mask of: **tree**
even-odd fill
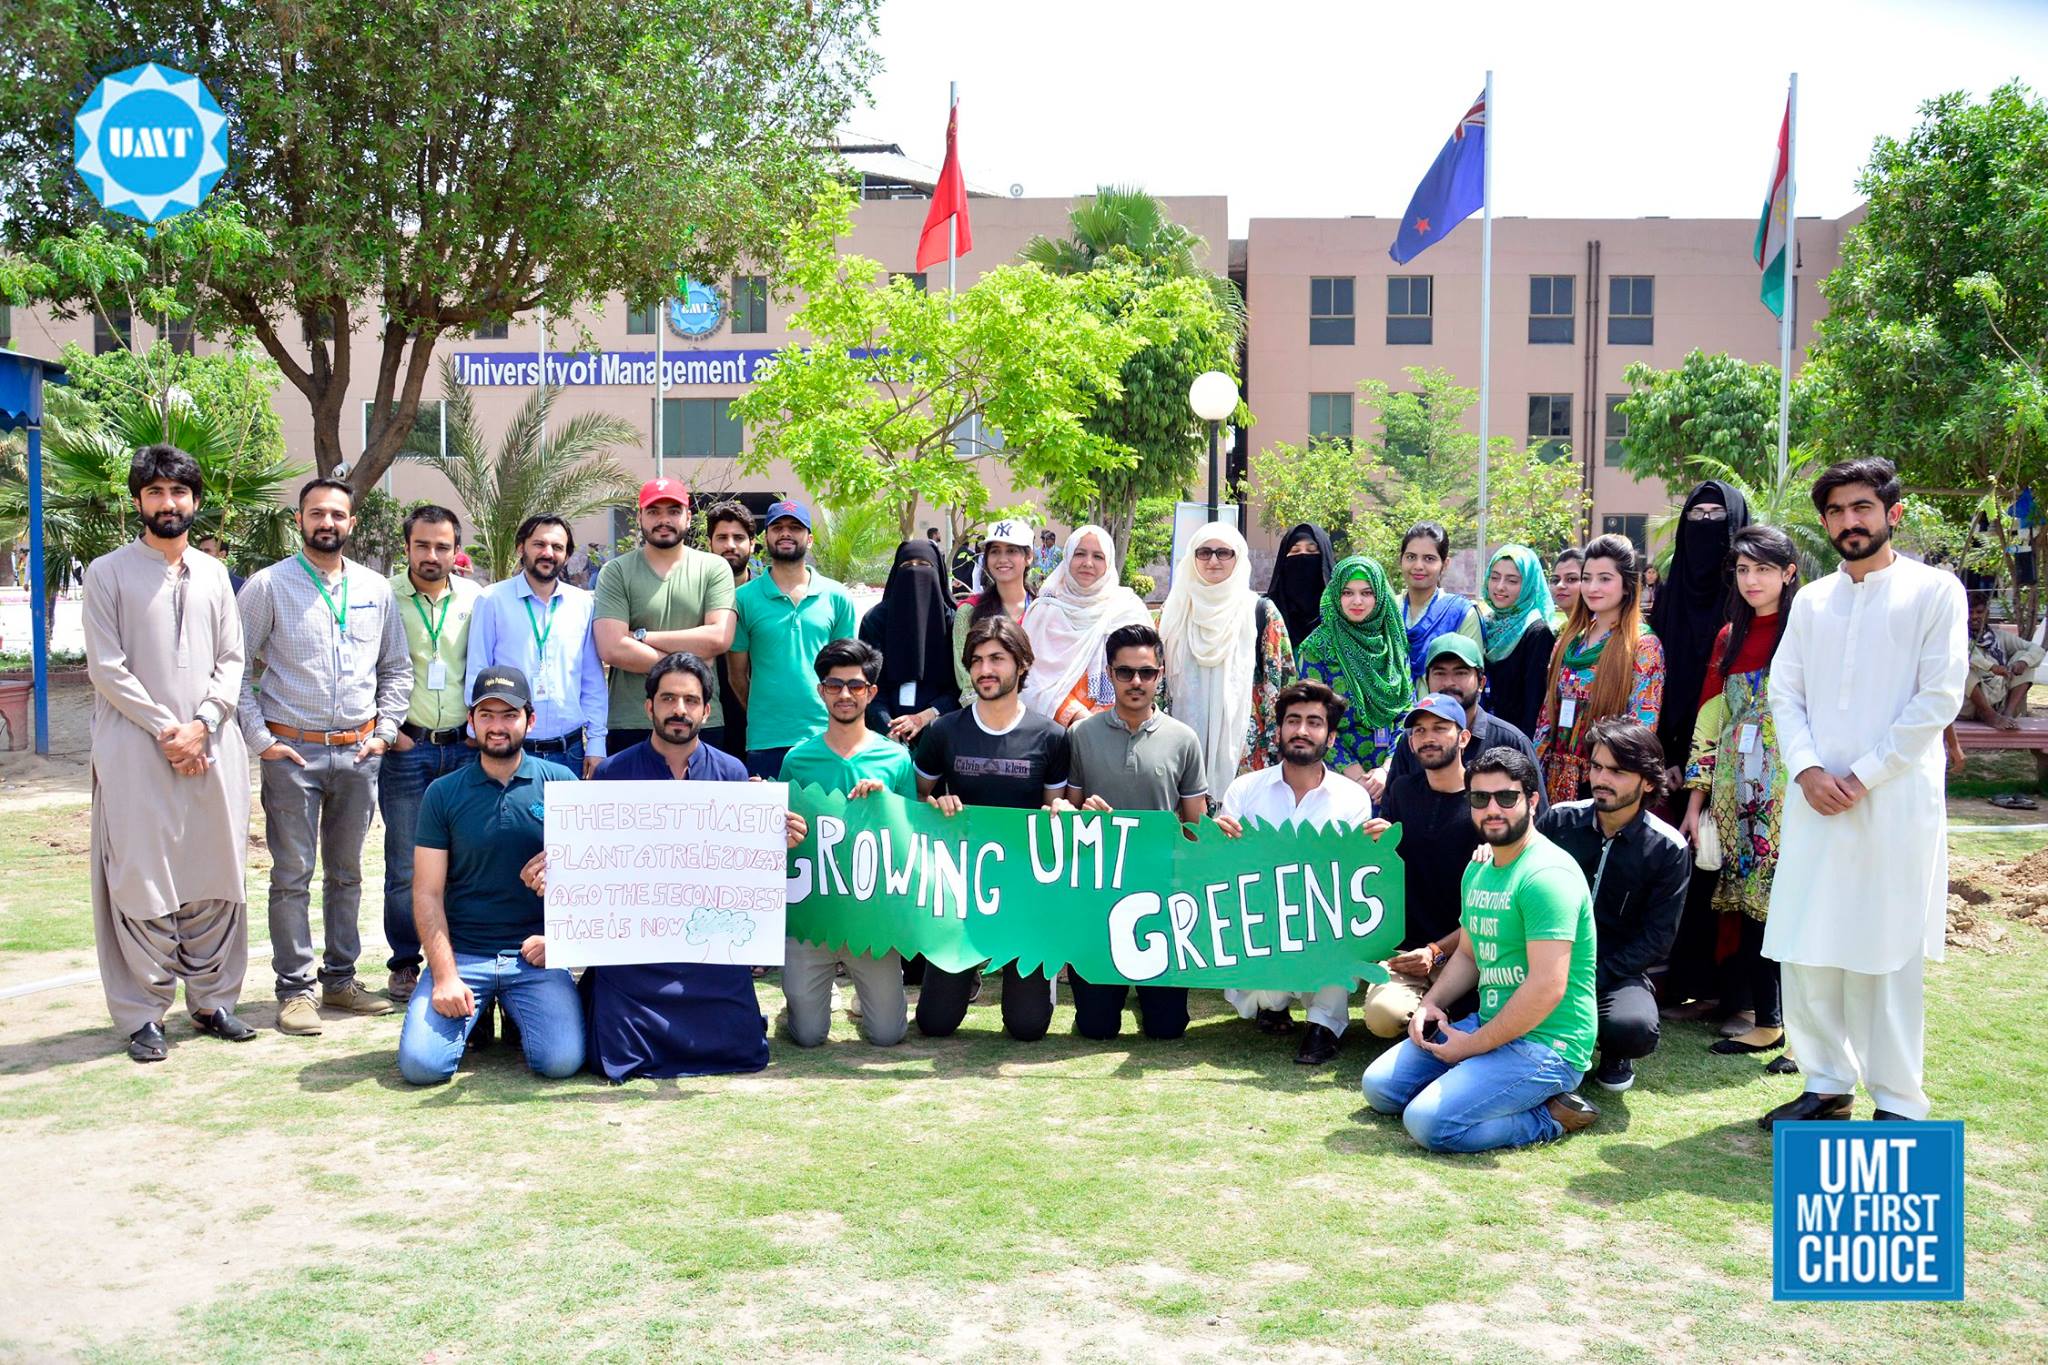
[[[1060,278],[1033,266],[999,266],[956,296],[924,293],[902,278],[886,282],[876,261],[838,253],[835,240],[850,231],[850,204],[843,190],[821,195],[811,215],[788,230],[785,283],[804,298],[789,324],[811,344],[787,346],[733,409],[755,433],[742,465],[755,474],[781,458],[818,500],[843,505],[873,501],[891,507],[903,538],[913,534],[919,502],[978,515],[988,500],[976,452],[956,450],[956,432],[994,429],[1003,433],[1002,449],[985,452],[1007,466],[1017,487],[1044,487],[1056,497],[1086,499],[1104,472],[1130,466],[1135,456],[1082,422],[1099,394],[1116,390],[1120,365],[1148,338],[1164,331],[1148,309],[1112,325],[1092,303],[1116,285],[1106,274]]]
[[[1114,323],[1140,309],[1154,313],[1166,325],[1162,334],[1130,357],[1121,368],[1119,393],[1100,398],[1086,421],[1091,430],[1132,450],[1138,458],[1127,467],[1102,472],[1086,502],[1058,504],[1057,509],[1069,522],[1096,522],[1110,532],[1121,560],[1128,560],[1133,523],[1141,499],[1176,498],[1201,478],[1206,452],[1204,425],[1189,410],[1188,391],[1196,376],[1214,369],[1237,376],[1237,353],[1245,325],[1245,306],[1233,282],[1200,267],[1208,246],[1199,235],[1169,219],[1162,201],[1134,187],[1104,186],[1070,211],[1070,238],[1033,237],[1021,254],[1023,260],[1060,275],[1109,272],[1118,286],[1098,297],[1106,319]]]
[[[1820,391],[1819,437],[1833,453],[1880,454],[1895,461],[1908,485],[1988,496],[2002,509],[2023,489],[2048,490],[2048,270],[2048,104],[2014,81],[1978,104],[1959,91],[1923,103],[1920,124],[1903,139],[1880,137],[1856,187],[1867,197],[1866,215],[1844,238],[1841,263],[1821,284],[1830,312],[1818,325],[1811,365]],[[2048,560],[2048,526],[2031,529],[2037,563]],[[2022,615],[2030,626],[2040,601],[2035,588]]]
[[[899,540],[897,520],[893,509],[882,503],[859,503],[848,505],[819,505],[816,509],[812,558],[821,573],[842,583],[880,585],[886,581]]]
[[[0,197],[0,242],[24,255],[0,275],[64,310],[90,309],[145,289],[178,301],[204,335],[252,334],[312,408],[315,462],[324,475],[342,465],[345,397],[358,372],[357,327],[376,376],[366,450],[347,475],[357,490],[372,488],[406,441],[439,336],[542,307],[557,318],[618,288],[640,298],[671,293],[678,270],[715,279],[741,258],[773,268],[778,230],[834,171],[819,152],[872,73],[877,0],[678,0],[592,9],[573,0],[463,6],[378,0],[222,0],[197,8],[177,0],[47,0],[10,13],[8,80],[0,83],[0,163],[11,168]],[[137,226],[108,230],[70,164],[72,114],[94,75],[138,51],[201,74],[233,119],[231,166],[202,210],[174,219],[152,239]]]
[[[1737,472],[1741,479],[1759,486],[1775,483],[1780,381],[1778,366],[1748,362],[1724,353],[1709,354],[1694,349],[1677,369],[1661,370],[1637,361],[1623,371],[1631,392],[1617,408],[1627,422],[1628,435],[1623,444],[1623,467],[1639,481],[1661,481],[1672,498],[1680,497],[1703,478],[1722,477],[1706,470],[1708,465]],[[1802,377],[1794,384],[1792,443],[1803,444],[1810,421],[1809,386]]]
[[[451,363],[443,361],[442,389],[446,399],[447,453],[423,440],[405,452],[441,474],[451,483],[470,523],[470,542],[481,549],[481,567],[493,581],[508,577],[518,564],[517,529],[527,517],[545,512],[572,521],[605,509],[630,489],[630,478],[610,453],[612,447],[636,445],[641,435],[631,423],[604,413],[582,413],[557,423],[548,421],[556,389],[536,389],[516,415],[494,455],[485,441],[468,387],[456,381]]]

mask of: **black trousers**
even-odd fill
[[[1006,1033],[1016,1041],[1035,1042],[1046,1036],[1053,1016],[1053,985],[1043,973],[1020,974],[1014,962],[1002,967],[1001,1015]],[[955,1033],[965,1018],[978,972],[948,972],[925,962],[915,1019],[920,1033],[928,1037],[948,1037]]]
[[[1069,978],[1076,1009],[1076,1031],[1085,1037],[1100,1041],[1115,1039],[1121,1031],[1124,1008],[1132,987],[1126,983],[1099,985],[1086,982],[1069,967]],[[1189,1025],[1188,988],[1138,986],[1137,993],[1141,1028],[1146,1037],[1162,1040],[1181,1039]]]
[[[1720,872],[1694,868],[1688,885],[1679,927],[1671,948],[1663,986],[1663,1002],[1672,1006],[1693,1000],[1712,1000],[1721,998],[1726,982],[1725,968],[1715,962],[1722,914],[1712,903]]]
[[[1647,978],[1638,976],[1599,981],[1596,991],[1598,1018],[1598,1047],[1603,1060],[1634,1059],[1650,1055],[1659,1045],[1661,1029],[1656,996]]]
[[[1734,1011],[1753,1009],[1758,1028],[1779,1028],[1783,1026],[1782,993],[1779,964],[1761,954],[1766,923],[1744,915],[1740,926],[1741,936],[1737,950],[1724,965],[1729,987],[1723,1001]]]

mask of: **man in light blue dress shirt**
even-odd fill
[[[561,517],[537,514],[523,522],[516,535],[523,573],[487,587],[479,599],[471,619],[464,695],[472,695],[477,676],[487,668],[505,666],[518,669],[530,680],[534,718],[524,748],[589,777],[605,754],[608,696],[604,672],[591,631],[595,594],[562,581],[560,575],[574,548],[573,532]]]

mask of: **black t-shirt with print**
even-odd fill
[[[1045,805],[1047,789],[1065,786],[1070,772],[1067,730],[1044,716],[1026,709],[1008,730],[995,734],[984,728],[974,705],[940,716],[923,731],[913,750],[913,761],[921,778],[939,780],[938,793],[956,795],[967,805],[1028,809]]]

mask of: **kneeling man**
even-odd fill
[[[1590,1125],[1598,1111],[1573,1092],[1590,1064],[1597,1026],[1595,936],[1590,891],[1575,862],[1532,828],[1533,805],[1541,782],[1535,764],[1513,749],[1497,747],[1483,754],[1466,772],[1471,815],[1492,856],[1467,868],[1462,882],[1462,941],[1410,1019],[1408,1038],[1376,1058],[1361,1080],[1365,1099],[1378,1112],[1401,1115],[1414,1140],[1433,1151],[1473,1152],[1549,1141]],[[1477,985],[1479,1011],[1453,1023],[1442,1008]]]
[[[479,760],[432,782],[422,800],[415,837],[413,912],[432,986],[410,996],[399,1044],[398,1067],[406,1081],[424,1086],[452,1079],[477,1018],[500,1000],[522,1037],[526,1061],[535,1072],[551,1078],[569,1077],[581,1068],[585,1055],[584,1012],[568,970],[546,967],[542,898],[522,880],[522,872],[543,848],[543,787],[548,782],[577,780],[571,769],[526,753],[522,746],[534,716],[527,677],[515,667],[491,666],[478,673],[468,715],[482,754]]]

